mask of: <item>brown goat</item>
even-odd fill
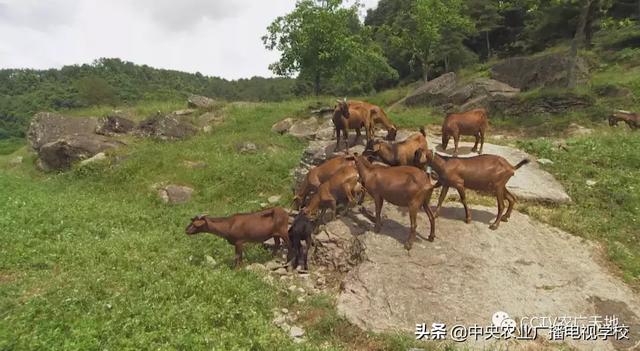
[[[457,157],[458,151],[458,146],[460,135],[468,135],[475,136],[475,144],[471,151],[475,153],[478,149],[478,144],[480,143],[479,155],[483,153],[483,149],[485,132],[488,127],[488,117],[485,109],[475,109],[461,113],[449,114],[445,119],[442,126],[442,147],[443,151],[446,151],[450,137],[453,137],[454,141],[454,150],[453,155]]]
[[[637,130],[640,126],[640,114],[627,111],[620,110],[616,110],[613,114],[608,117],[610,127],[611,126],[617,126],[618,122],[622,121],[626,123],[632,130]]]
[[[501,221],[507,222],[517,198],[506,188],[507,181],[515,174],[515,170],[530,162],[526,159],[518,163],[515,167],[502,157],[495,155],[483,155],[466,158],[448,157],[441,156],[431,150],[427,154],[428,163],[439,176],[438,181],[442,188],[435,214],[437,218],[443,202],[450,187],[455,188],[458,192],[465,210],[466,222],[471,223],[471,216],[466,201],[465,188],[493,194],[497,199],[498,213],[495,222],[490,225],[491,230],[497,229]],[[503,215],[505,197],[508,202],[507,212]]]
[[[332,119],[336,132],[336,150],[338,150],[341,136],[341,131],[345,139],[346,151],[349,152],[348,129],[356,129],[356,136],[355,143],[357,144],[361,137],[361,129],[365,128],[366,138],[368,142],[373,136],[373,123],[371,117],[371,111],[363,105],[359,105],[349,106],[346,100],[339,100],[334,112]]]
[[[430,222],[430,234],[427,240],[433,241],[435,237],[435,218],[429,206],[429,201],[434,188],[430,178],[425,172],[417,168],[409,166],[386,167],[372,165],[364,156],[356,156],[356,162],[361,182],[366,190],[373,198],[375,202],[376,214],[375,232],[379,232],[381,228],[381,210],[385,200],[397,206],[408,207],[410,216],[411,226],[410,234],[405,246],[407,250],[411,249],[416,236],[417,220],[417,211],[421,206],[426,213]]]
[[[313,168],[308,172],[294,197],[294,207],[299,210],[301,206],[305,203],[307,196],[313,192],[317,191],[318,187],[329,179],[333,175],[345,167],[355,167],[355,161],[353,156],[338,156],[324,162],[320,165]]]
[[[290,247],[287,227],[289,218],[287,213],[282,207],[275,207],[256,212],[237,214],[227,217],[215,218],[203,215],[199,215],[191,219],[191,222],[186,229],[186,234],[191,235],[198,233],[205,232],[212,233],[225,239],[231,244],[235,246],[235,266],[238,267],[242,262],[243,245],[247,242],[263,242],[273,236],[275,244],[273,251],[274,256],[280,246],[280,238],[284,241],[288,248]]]
[[[367,102],[355,100],[348,101],[349,106],[361,105],[369,109],[372,120],[372,128],[377,124],[382,124],[387,132],[386,139],[390,141],[395,141],[397,134],[397,127],[392,123],[383,109],[377,105],[371,104]]]
[[[420,128],[420,132],[412,135],[402,142],[391,143],[387,143],[380,141],[372,141],[368,142],[365,151],[378,158],[383,162],[391,166],[398,166],[402,165],[423,168],[424,164],[421,160],[419,155],[425,155],[429,151],[424,128]]]
[[[356,196],[362,197],[363,193],[361,184],[358,182],[359,176],[358,170],[354,167],[343,167],[328,180],[320,185],[316,194],[313,195],[308,204],[302,211],[309,216],[315,216],[318,210],[321,210],[320,218],[324,218],[324,214],[328,208],[332,209],[333,215],[332,219],[335,220],[336,216],[337,203],[346,203],[349,208],[355,204]]]

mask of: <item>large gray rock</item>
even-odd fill
[[[45,144],[53,142],[65,136],[84,135],[88,135],[93,134],[96,129],[98,123],[97,118],[91,117],[69,117],[54,113],[46,112],[42,112],[34,115],[31,121],[27,134],[27,138],[33,149],[37,151]]]
[[[272,132],[280,134],[283,134],[289,131],[290,127],[291,128],[295,121],[293,118],[286,118],[274,124],[271,129]]]
[[[38,150],[38,154],[39,158],[38,165],[43,171],[62,171],[68,169],[76,162],[88,159],[99,153],[125,144],[103,136],[95,135],[71,135],[61,137],[55,141],[44,144]]]
[[[139,123],[139,124],[136,128],[136,134],[140,135],[140,136],[153,137],[166,140],[177,139],[183,139],[196,135],[197,129],[187,118],[171,114],[164,115],[162,114],[156,114]]]
[[[539,87],[566,86],[567,82],[567,68],[569,64],[569,57],[562,53],[554,53],[550,54],[522,57],[517,57],[506,59],[494,65],[490,70],[491,78],[508,84],[524,91]],[[578,62],[577,69],[579,81],[586,81],[588,78],[588,67],[584,59],[578,58]]]
[[[571,92],[564,92],[557,94],[554,93],[542,94],[532,97],[517,97],[513,98],[500,96],[495,96],[487,100],[484,106],[489,108],[490,112],[509,117],[515,117],[539,114],[560,114],[576,110],[587,108],[595,104],[595,100],[590,95],[582,95]]]
[[[515,174],[508,182],[507,187],[519,200],[525,200],[537,202],[562,204],[571,202],[571,199],[561,184],[549,173],[540,168],[534,157],[520,150],[511,147],[484,143],[484,153],[502,156],[509,162],[514,165],[524,159],[531,159],[533,162],[518,169]],[[459,144],[459,157],[471,157],[478,154],[470,152],[474,142],[462,141]],[[436,151],[451,155],[453,151],[452,141],[450,141],[446,152],[442,151],[441,140],[431,137],[428,141],[431,148],[435,147]],[[454,190],[450,190],[449,194],[458,193]]]
[[[289,134],[297,138],[304,139],[313,139],[315,136],[321,123],[322,123],[320,119],[316,117],[310,117],[310,118],[298,120],[289,128]]]
[[[425,83],[415,90],[402,100],[398,102],[408,106],[425,105],[431,105],[429,106],[441,105],[449,101],[449,96],[454,92],[456,86],[456,74],[452,72],[445,74]]]
[[[205,109],[213,107],[215,104],[215,100],[212,99],[208,97],[197,95],[190,95],[187,101],[188,102],[188,106],[192,108],[200,108]]]
[[[490,97],[497,96],[512,97],[516,95],[520,92],[520,89],[511,86],[507,84],[493,79],[484,78],[480,78],[474,80],[467,84],[455,90],[449,97],[450,102],[456,105],[462,105],[469,102],[471,100],[480,97]]]
[[[398,332],[414,335],[417,323],[445,323],[448,328],[458,324],[466,326],[492,326],[492,314],[502,310],[517,322],[526,317],[598,316],[615,315],[620,318],[620,323],[629,326],[631,340],[617,341],[613,339],[593,341],[565,340],[570,346],[582,350],[614,350],[631,349],[640,339],[640,300],[635,292],[609,269],[598,245],[549,226],[514,211],[509,222],[501,224],[499,230],[493,231],[488,228],[496,213],[495,207],[471,205],[473,223],[467,224],[463,221],[464,211],[458,203],[446,203],[436,223],[436,237],[434,243],[418,239],[409,253],[403,247],[409,231],[409,219],[407,213],[392,205],[385,204],[383,210],[382,231],[377,234],[369,231],[359,236],[366,251],[366,260],[348,272],[342,284],[343,288],[337,300],[337,310],[352,323],[366,330]],[[468,341],[461,347],[473,349],[507,349],[520,350],[531,349],[532,341],[501,341]],[[428,235],[429,223],[424,213],[418,213],[418,233]],[[549,330],[539,330],[538,339],[548,340]],[[368,210],[373,212],[373,206],[368,204]]]
[[[105,117],[99,118],[97,124],[95,132],[97,134],[103,135],[110,136],[121,134],[126,134],[132,131],[135,126],[135,122],[129,119],[123,117],[117,114],[110,114]]]

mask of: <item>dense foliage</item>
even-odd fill
[[[300,80],[311,82],[316,96],[322,92],[339,92],[350,91],[359,93],[371,90],[376,82],[397,77],[397,73],[388,65],[379,48],[372,40],[359,21],[357,13],[358,5],[342,7],[342,0],[330,0],[324,1],[304,0],[297,3],[296,7],[291,13],[277,18],[268,28],[268,34],[263,37],[266,48],[272,50],[277,49],[281,54],[279,61],[269,66],[277,74],[287,76],[298,73]]]
[[[39,110],[54,110],[101,105],[127,105],[146,100],[168,100],[183,99],[190,94],[198,94],[231,100],[268,101],[282,100],[292,96],[294,81],[283,78],[270,79],[257,77],[232,81],[216,77],[208,77],[198,73],[194,74],[170,70],[158,69],[125,61],[115,58],[102,58],[90,64],[65,66],[60,69],[39,70],[23,69],[0,69],[0,139],[23,136],[27,119]]]

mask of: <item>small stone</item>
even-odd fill
[[[111,304],[107,304],[104,306],[108,309],[112,309],[112,305]]]
[[[304,303],[305,301],[305,300],[303,296],[300,296],[297,298],[297,302],[300,303]]]
[[[587,180],[586,182],[587,186],[593,186],[597,184],[597,181],[591,180]]]
[[[299,338],[303,336],[305,332],[302,328],[296,326],[292,326],[289,333],[292,338]]]
[[[288,309],[284,308],[282,308],[281,311],[283,314],[286,314],[290,311]]]
[[[288,273],[286,269],[287,268],[282,267],[275,270],[275,272],[276,274],[281,275],[286,275]]]
[[[17,156],[8,162],[10,163],[8,164],[13,165],[17,165],[22,163],[23,161],[23,157],[21,156]]]
[[[85,166],[89,164],[105,160],[107,157],[105,153],[101,152],[99,153],[98,153],[92,157],[87,159],[80,162],[81,166]]]
[[[185,159],[184,164],[187,168],[196,169],[206,168],[207,166],[207,164],[205,162],[201,161],[192,161],[186,160]]]
[[[261,205],[260,206],[263,208],[265,208],[269,206],[269,204],[264,202],[263,202],[259,204]]]
[[[212,126],[206,125],[208,126],[204,126],[202,129],[204,133],[208,133],[212,132],[213,128]]]
[[[275,270],[282,267],[282,265],[277,262],[273,261],[269,261],[265,263],[265,265],[266,269],[271,270]]]
[[[297,291],[301,293],[305,293],[305,291],[302,287],[298,287],[297,290]]]
[[[267,268],[263,265],[259,263],[254,263],[247,266],[246,269],[249,270],[256,272],[261,271],[265,271],[266,269]]]
[[[544,165],[549,164],[553,164],[555,163],[551,160],[545,158],[541,158],[537,160],[539,164],[543,164]]]
[[[257,145],[251,142],[245,142],[237,145],[236,148],[240,153],[254,153],[258,151]]]
[[[292,292],[296,290],[296,286],[294,285],[290,285],[292,286],[289,286],[288,290]]]
[[[271,204],[275,204],[279,202],[281,198],[281,196],[279,195],[275,195],[268,198],[268,202]]]
[[[285,316],[276,316],[278,317],[274,318],[273,323],[278,326],[282,326],[282,325],[286,324],[286,320]]]
[[[216,260],[212,257],[208,255],[205,255],[205,259],[207,263],[208,264],[212,266],[215,266],[216,264]]]

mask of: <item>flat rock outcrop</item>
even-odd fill
[[[380,233],[371,233],[372,225],[364,225],[365,234],[356,233],[365,248],[366,260],[347,273],[337,304],[338,311],[350,321],[364,329],[374,331],[397,331],[414,334],[417,323],[445,323],[449,328],[457,324],[468,325],[490,326],[493,313],[503,311],[518,322],[524,317],[601,316],[618,316],[621,323],[630,327],[629,341],[567,341],[569,345],[582,350],[609,350],[630,348],[640,340],[640,301],[635,293],[601,263],[602,250],[593,243],[538,222],[523,214],[514,211],[510,220],[494,232],[487,227],[495,216],[496,208],[471,205],[473,222],[467,225],[463,220],[465,212],[459,204],[447,203],[437,220],[435,242],[417,240],[410,253],[404,249],[403,244],[408,236],[409,221],[408,214],[395,206],[386,204],[383,209],[383,225]],[[512,342],[468,341],[465,346],[474,349],[501,347],[518,350],[533,346],[530,341]],[[421,212],[418,217],[418,232],[427,235],[430,223]],[[548,340],[548,331],[541,330],[538,339]],[[368,210],[373,212],[373,204],[368,204]],[[350,218],[338,220],[353,223]]]

